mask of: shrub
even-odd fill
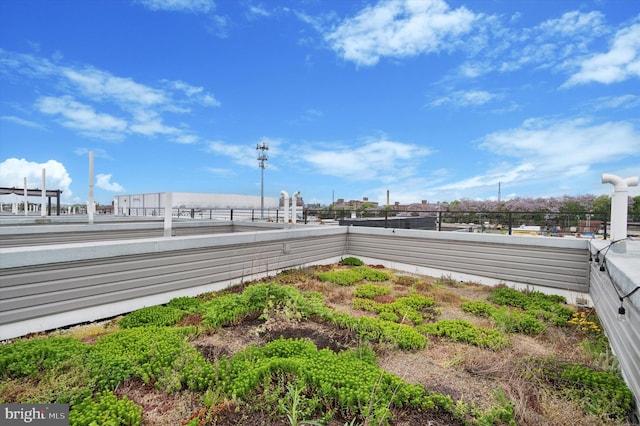
[[[346,266],[363,266],[364,262],[361,260],[355,257],[349,257],[342,259],[339,263]]]
[[[165,326],[170,326],[174,325],[187,314],[187,312],[179,309],[163,306],[149,306],[130,313],[122,318],[118,323],[121,328],[129,328],[147,326],[156,326],[160,327]]]

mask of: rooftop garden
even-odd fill
[[[366,265],[356,258],[346,258],[339,264],[284,271],[277,276],[194,297],[179,297],[162,306],[151,306],[109,320],[3,342],[0,346],[0,403],[70,403],[70,425],[386,425],[452,425],[625,425],[633,397],[624,383],[595,311],[568,306],[563,298],[532,291],[522,292],[503,286],[493,288],[443,277],[435,278]]]

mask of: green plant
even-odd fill
[[[201,390],[208,388],[213,372],[212,367],[197,350],[189,345],[186,338],[196,330],[190,327],[175,328],[139,327],[130,329],[125,329],[98,339],[87,356],[87,364],[94,378],[98,389],[113,389],[124,380],[131,377],[136,377],[168,392],[180,390],[184,386],[190,389]]]
[[[199,311],[200,308],[203,302],[199,298],[184,296],[171,299],[166,306],[172,308],[184,311],[191,313]]]
[[[367,283],[367,284],[358,285],[353,293],[355,297],[372,299],[376,296],[381,295],[385,295],[390,293],[390,289],[388,287],[377,285]]]
[[[110,391],[105,391],[95,395],[94,397],[87,397],[79,403],[72,406],[69,415],[69,422],[70,426],[102,425],[109,426],[131,426],[140,424],[142,415],[142,408],[126,397],[119,399]]]
[[[303,393],[306,389],[304,385],[302,386],[292,383],[287,383],[287,389],[286,400],[285,400],[282,408],[286,415],[288,421],[291,426],[307,425],[316,426],[322,426],[323,423],[311,420],[300,420],[300,416],[304,413],[305,410],[303,406],[305,403],[305,397]]]
[[[548,364],[545,370],[547,377],[560,393],[564,394],[581,405],[585,412],[604,417],[610,417],[616,419],[625,419],[630,409],[633,397],[631,392],[620,375],[619,371],[613,372],[597,371],[579,364],[564,363],[559,366]]]
[[[347,266],[363,266],[364,262],[361,260],[355,257],[346,257],[340,261],[340,264]]]
[[[489,303],[482,301],[469,301],[471,302],[466,302],[461,305],[462,311],[470,313],[474,315],[486,318],[491,318],[494,313],[497,309]]]
[[[229,358],[224,357],[216,365],[216,379],[214,385],[222,388],[230,395],[234,395],[242,400],[249,400],[254,397],[256,391],[267,389],[266,383],[273,383],[273,376],[288,377],[287,394],[280,402],[290,424],[312,424],[312,422],[299,420],[305,410],[305,389],[318,396],[316,410],[324,413],[337,411],[347,418],[365,420],[382,425],[389,424],[391,407],[410,407],[422,410],[440,410],[455,411],[455,405],[450,397],[426,392],[422,386],[410,384],[378,367],[375,362],[375,355],[367,347],[335,353],[327,349],[319,350],[307,339],[284,339],[280,338],[263,346],[251,346]]]
[[[81,356],[88,351],[88,346],[75,338],[69,337],[52,337],[50,338],[42,338],[27,340],[19,340],[10,345],[0,345],[0,370],[2,377],[10,377],[15,378],[25,376],[35,376],[43,371],[56,368],[61,363],[75,356]]]
[[[564,305],[567,301],[563,296],[553,295],[547,295],[543,293],[534,291],[520,291],[505,287],[498,287],[490,293],[487,299],[498,305],[517,307],[539,318],[547,321],[559,326],[564,326],[572,315],[573,311]]]
[[[385,281],[389,279],[389,277],[386,273],[367,267],[360,266],[349,269],[341,270],[334,270],[317,273],[318,279],[334,283],[340,285],[349,286],[354,284],[357,282],[365,280],[377,282],[381,281]]]
[[[407,319],[416,325],[421,324],[427,319],[431,320],[437,315],[437,311],[431,308],[435,305],[434,299],[418,294],[412,294],[412,295],[401,297],[390,303],[381,303],[373,300],[362,298],[356,298],[353,302],[353,307],[371,312],[377,313],[379,318],[395,322],[403,322]]]
[[[515,413],[515,404],[508,399],[503,389],[502,388],[493,391],[494,398],[498,401],[498,405],[491,408],[484,412],[477,412],[477,424],[481,426],[507,425],[512,426],[516,426]]]
[[[130,313],[122,318],[118,323],[121,328],[129,328],[147,326],[170,326],[174,325],[187,314],[187,312],[179,309],[165,306],[148,306]]]
[[[534,335],[542,333],[546,328],[545,324],[537,319],[533,314],[526,312],[522,313],[505,308],[497,309],[493,313],[492,318],[496,324],[496,326],[505,332],[510,333],[520,333]]]
[[[478,327],[469,322],[464,320],[457,319],[455,320],[442,320],[432,324],[426,324],[416,327],[420,332],[436,336],[445,336],[454,341],[460,341],[481,347],[485,347],[494,350],[500,350],[510,345],[509,339],[498,330]]]

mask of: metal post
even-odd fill
[[[260,152],[257,158],[259,162],[259,166],[261,169],[261,219],[264,219],[264,170],[266,166],[266,161],[269,159],[265,152],[269,150],[268,145],[265,141],[260,144],[256,144],[256,150],[259,150]]]

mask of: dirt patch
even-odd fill
[[[113,392],[120,397],[125,395],[131,400],[143,408],[142,417],[142,424],[150,426],[180,425],[183,420],[189,418],[194,411],[201,405],[200,398],[200,394],[188,391],[184,391],[170,394],[159,390],[150,385],[146,385],[138,380],[127,380]]]
[[[267,342],[280,338],[291,339],[306,338],[312,341],[318,349],[323,349],[327,348],[336,353],[347,349],[357,344],[357,337],[355,333],[346,330],[338,329],[334,326],[313,321],[309,321],[292,324],[290,321],[272,321],[267,329],[262,334],[263,339]]]

